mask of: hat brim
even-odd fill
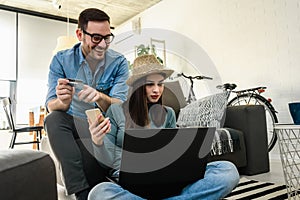
[[[140,79],[151,74],[163,74],[165,75],[165,79],[171,76],[174,72],[175,71],[171,69],[167,69],[166,68],[162,69],[156,69],[150,70],[146,72],[138,74],[133,75],[127,79],[126,84],[130,86],[132,86],[134,82],[135,82]]]

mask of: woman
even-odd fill
[[[172,108],[162,105],[162,95],[164,88],[163,81],[172,74],[174,70],[164,68],[153,55],[144,55],[135,59],[133,66],[133,70],[132,74],[127,81],[127,85],[131,86],[131,91],[128,100],[122,104],[115,104],[111,105],[106,114],[107,119],[98,126],[97,123],[90,123],[90,130],[94,144],[95,155],[100,164],[112,169],[110,175],[113,178],[118,178],[118,171],[120,167],[122,143],[125,129],[134,128],[174,128],[176,125],[176,119],[175,114]],[[225,161],[211,162],[207,166],[204,178],[193,183],[185,187],[180,195],[167,198],[170,199],[219,199],[230,193],[239,181],[239,176],[236,168],[232,163]],[[89,195],[89,200],[100,199],[135,199],[139,200],[144,199],[124,189],[116,183],[109,182],[105,182],[97,185],[92,189]]]

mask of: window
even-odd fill
[[[0,48],[1,61],[0,70],[0,80],[11,80],[15,81],[16,79],[16,14],[11,12],[0,10],[0,30],[1,46],[4,48]]]

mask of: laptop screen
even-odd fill
[[[215,130],[215,128],[194,127],[196,128],[181,128],[159,129],[130,129],[125,131],[123,145],[121,166],[119,180],[119,184],[130,191],[145,198],[153,198],[153,196],[148,196],[156,194],[156,198],[163,198],[180,192],[183,187],[190,183],[203,178],[205,172],[207,161],[207,156],[210,152]]]

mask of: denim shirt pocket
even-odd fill
[[[108,83],[98,83],[96,87],[96,88],[98,91],[103,93],[109,96],[110,96],[109,94],[111,90],[112,86],[112,83],[110,82],[106,82]]]

